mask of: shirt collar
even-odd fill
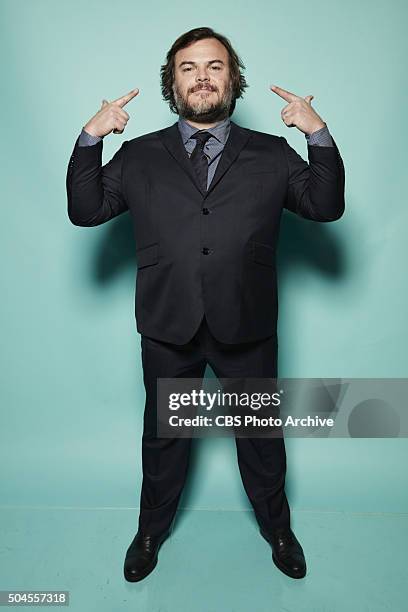
[[[214,127],[208,128],[204,131],[208,131],[214,137],[224,145],[227,139],[229,133],[230,125],[230,118],[228,117],[223,120],[217,123]],[[198,131],[200,129],[189,124],[183,117],[179,116],[178,125],[179,130],[181,134],[184,145],[190,139],[191,135]]]

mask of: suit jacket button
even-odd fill
[[[202,250],[202,252],[204,255],[208,255],[210,253],[210,249],[206,247],[205,246]]]
[[[204,207],[202,210],[202,214],[206,215],[210,213],[210,210],[208,208]]]

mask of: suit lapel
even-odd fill
[[[171,126],[158,131],[158,135],[169,152],[176,160],[187,174],[199,191],[202,193],[200,186],[193,167],[183,143],[178,126],[178,122],[176,122]]]
[[[227,171],[238,156],[240,152],[247,142],[251,135],[251,131],[241,127],[231,121],[230,131],[229,136],[223,150],[216,169],[215,174],[206,193],[207,196],[214,188]]]
[[[197,177],[182,140],[178,127],[178,121],[171,126],[158,131],[158,135],[169,152],[176,160],[187,174],[204,198],[208,195],[226,172],[237,157],[251,135],[250,130],[241,127],[231,121],[229,137],[225,145],[218,163],[215,174],[207,191],[203,191],[198,181]]]

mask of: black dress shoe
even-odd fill
[[[169,533],[168,531],[159,536],[155,536],[144,534],[138,531],[135,536],[127,551],[124,566],[124,576],[127,581],[134,582],[144,579],[155,567],[157,563],[159,549],[164,540],[168,537]]]
[[[271,533],[267,533],[261,529],[261,535],[272,545],[272,558],[276,566],[285,574],[293,578],[303,578],[306,573],[306,564],[303,550],[299,542],[290,527],[282,527],[275,530]]]

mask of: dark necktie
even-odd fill
[[[208,169],[208,163],[207,158],[204,152],[204,148],[205,144],[212,134],[206,131],[198,131],[190,136],[197,141],[194,149],[190,157],[198,179],[203,191],[207,191]]]

